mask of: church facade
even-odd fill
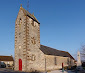
[[[62,64],[63,62],[64,66],[73,66],[75,65],[74,61],[75,61],[73,57],[67,52],[54,49],[40,44],[40,24],[33,14],[31,14],[21,6],[17,17],[15,23],[15,70],[18,71],[18,70],[23,71],[29,72],[36,71],[46,71],[51,70],[58,69],[62,68]]]

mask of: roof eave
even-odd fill
[[[39,24],[40,24],[40,23],[30,16],[29,15],[25,15],[27,16],[34,20],[35,21]]]

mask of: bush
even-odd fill
[[[82,65],[82,67],[85,67],[85,62],[83,62]]]
[[[76,69],[77,66],[74,66],[70,68],[73,70]]]
[[[64,67],[64,70],[68,69],[66,68],[68,67]]]
[[[76,69],[77,66],[75,65],[76,66],[72,66],[64,67],[64,69],[72,70]]]

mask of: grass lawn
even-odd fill
[[[85,67],[82,68],[85,70]]]

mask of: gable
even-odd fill
[[[22,7],[21,6],[19,12],[22,11],[23,11],[24,15],[29,17],[35,21],[40,24],[39,22],[34,15],[34,14],[29,13],[29,12]],[[19,16],[19,13],[18,14]],[[21,14],[20,13],[20,15],[21,15]]]

